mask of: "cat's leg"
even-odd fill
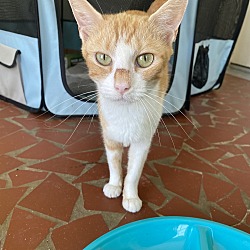
[[[142,205],[142,202],[138,195],[138,185],[141,174],[147,157],[151,142],[143,142],[139,143],[135,143],[131,144],[129,151],[129,156],[127,174],[124,183],[123,196],[123,200],[122,204],[125,210],[126,210],[133,213],[137,212],[141,209]]]
[[[110,175],[109,182],[104,186],[103,191],[106,197],[111,198],[115,198],[121,195],[122,189],[122,165],[121,167],[123,149],[123,145],[114,141],[108,139],[104,137],[104,141],[106,152],[109,168]]]

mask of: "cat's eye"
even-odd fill
[[[139,55],[136,59],[136,61],[139,67],[143,68],[147,68],[148,67],[153,63],[154,59],[154,55],[150,53],[147,53]]]
[[[102,53],[96,53],[96,58],[97,62],[101,64],[103,66],[108,66],[110,65],[112,61],[111,57],[106,54]]]

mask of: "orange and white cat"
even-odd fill
[[[138,195],[138,184],[150,147],[152,138],[156,130],[162,114],[164,97],[168,88],[168,62],[172,53],[172,43],[176,37],[177,31],[183,17],[187,4],[187,0],[176,0],[160,1],[153,3],[148,12],[136,11],[129,11],[117,14],[103,15],[98,12],[85,0],[69,0],[79,28],[79,33],[82,40],[82,52],[89,70],[89,76],[97,84],[99,114],[110,173],[110,179],[103,189],[104,194],[110,198],[115,198],[123,194],[122,206],[128,211],[134,213],[139,211],[142,206],[142,202]],[[123,184],[122,168],[121,163],[122,159],[123,147],[129,147],[127,173]]]

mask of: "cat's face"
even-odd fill
[[[123,13],[112,15],[102,15],[94,10],[85,0],[70,0],[71,5],[75,16],[78,23],[80,35],[83,41],[82,52],[87,64],[89,71],[89,75],[93,81],[97,84],[98,92],[102,97],[117,101],[133,102],[138,100],[149,93],[162,97],[168,88],[168,62],[172,53],[172,43],[186,7],[186,0],[169,0],[168,6],[163,5],[160,10],[150,15],[146,13],[137,11],[130,11]]]
[[[158,90],[165,92],[168,86],[168,82],[167,78],[168,74],[167,66],[171,53],[171,46],[168,46],[163,38],[159,37],[157,30],[149,23],[147,14],[138,16],[137,12],[129,12],[116,15],[104,16],[104,21],[98,26],[97,26],[84,44],[82,49],[89,71],[90,77],[96,82],[98,89],[100,95],[113,100],[135,101],[142,97],[150,91]]]

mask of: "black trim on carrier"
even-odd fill
[[[12,64],[7,64],[1,61],[0,60],[0,65],[2,65],[8,68],[12,68],[14,65],[15,67],[16,61],[17,56],[21,54],[21,51],[19,50],[17,50],[15,54],[12,62],[10,63]]]
[[[23,104],[12,99],[10,99],[4,96],[0,95],[0,100],[2,100],[8,103],[14,104],[16,106],[22,109],[32,113],[36,113],[40,111],[40,109],[30,107]]]
[[[61,7],[62,9],[60,14],[59,11],[60,13],[59,1],[54,1],[55,5],[56,13],[57,16],[56,16],[58,32],[59,50],[60,55],[59,56],[60,62],[61,76],[64,88],[71,96],[76,98],[74,94],[69,87],[67,83],[66,74],[64,57],[63,38],[62,31],[63,33],[61,18],[62,18],[61,16],[63,9],[63,1],[61,1]]]
[[[42,55],[41,40],[40,23],[39,13],[38,4],[37,0],[35,0],[36,4],[37,20],[37,29],[38,39],[39,57],[40,70],[41,80],[41,100],[40,107],[38,111],[40,110],[40,111],[44,108],[46,110],[48,110],[48,107],[47,109],[45,101],[44,86],[43,68],[42,65],[43,65],[42,60],[43,60]]]
[[[173,84],[174,77],[176,68],[177,59],[178,55],[179,43],[179,32],[178,32],[175,42],[174,49],[172,57],[173,57],[173,63],[171,72],[171,76],[169,80],[169,84],[168,88],[166,92],[167,93],[169,92]],[[181,26],[180,24],[179,31],[180,31]]]

